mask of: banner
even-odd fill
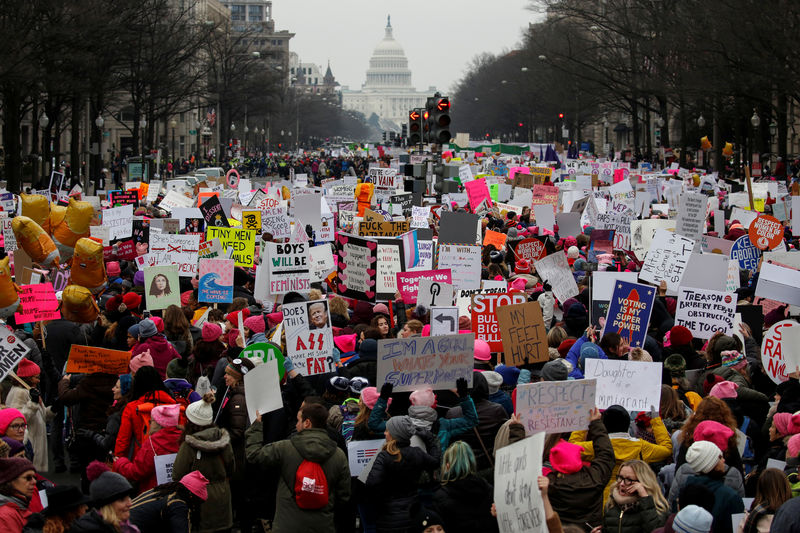
[[[377,386],[387,382],[393,384],[395,392],[413,391],[429,386],[434,389],[448,389],[455,388],[457,378],[464,378],[472,386],[474,359],[474,338],[472,334],[461,334],[436,337],[416,337],[401,339],[382,339],[378,341]]]
[[[451,272],[448,268],[441,270],[423,270],[407,272],[397,272],[396,276],[397,282],[397,289],[406,305],[415,305],[417,302],[418,291],[420,281],[424,279],[441,283],[452,284]]]
[[[618,333],[632,347],[643,347],[646,339],[648,326],[657,290],[651,286],[628,282],[619,280],[615,282],[615,288],[608,309],[603,334],[611,332]]]
[[[501,448],[496,452],[494,473],[494,499],[498,525],[500,533],[544,533],[548,531],[541,494],[538,488],[537,477],[542,474],[542,458],[544,447],[545,433],[538,433],[530,437]]]
[[[283,325],[286,338],[286,344],[288,355],[298,372],[306,376],[335,372],[335,365],[333,357],[333,337],[327,300],[313,300],[308,302],[301,302],[282,305]]]
[[[584,375],[586,379],[597,379],[596,406],[600,409],[606,409],[612,405],[619,405],[632,412],[658,410],[660,406],[662,367],[662,363],[653,363],[637,361],[598,359],[586,359],[585,364]]]
[[[557,433],[586,430],[589,423],[590,411],[594,409],[597,383],[595,379],[581,379],[583,380],[548,381],[519,385],[517,389],[516,410],[525,429],[526,434],[530,435],[538,432]]]
[[[255,254],[255,244],[258,233],[256,231],[236,228],[207,227],[206,232],[206,240],[218,239],[226,253],[229,249],[232,251],[232,257],[235,261],[235,265],[248,268],[253,266]]]
[[[294,291],[304,293],[310,289],[310,271],[308,255],[308,245],[304,243],[287,243],[283,244],[269,242],[265,244],[265,262],[268,274],[269,286],[268,294],[273,295],[284,294]]]
[[[549,354],[545,327],[541,308],[538,302],[526,302],[512,305],[501,305],[496,309],[496,313],[504,350],[504,363],[508,366],[515,366],[537,362],[545,362],[549,360]]]
[[[718,330],[726,335],[732,335],[737,302],[733,293],[686,287],[681,287],[679,291],[675,319],[675,325],[681,325],[690,330],[695,338],[704,339],[710,339]]]
[[[482,339],[488,343],[492,352],[499,353],[505,351],[498,321],[497,310],[502,306],[517,304],[524,304],[527,300],[525,295],[517,292],[513,293],[501,292],[503,293],[490,293],[484,294],[478,293],[471,295],[471,324],[476,339]]]
[[[198,290],[198,301],[208,303],[231,303],[233,299],[234,260],[230,259],[206,259],[200,263]]]
[[[65,371],[66,373],[87,374],[96,372],[100,372],[118,375],[128,373],[131,356],[131,352],[108,349],[92,346],[85,346],[73,344],[71,346]]]
[[[40,283],[42,284],[26,285],[21,286],[18,294],[20,301],[18,311],[15,315],[15,320],[17,324],[22,324],[47,320],[57,320],[61,318],[61,314],[58,309],[59,303],[56,297],[52,283]]]

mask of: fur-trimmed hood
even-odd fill
[[[185,442],[195,449],[205,452],[220,452],[230,444],[230,437],[227,430],[214,427],[205,429],[194,434],[185,436]]]

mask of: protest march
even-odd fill
[[[576,154],[555,143],[515,154],[445,145],[421,154],[402,148],[360,148],[352,153],[303,152],[278,155],[295,169],[287,176],[199,176],[123,183],[125,189],[63,195],[33,189],[18,195],[0,215],[9,221],[0,262],[0,313],[5,329],[0,339],[0,523],[5,531],[33,531],[52,513],[70,514],[63,531],[577,532],[717,532],[796,531],[800,452],[800,286],[799,219],[790,208],[800,189],[794,179],[736,179],[673,163],[664,167]],[[114,505],[130,507],[130,519],[114,522]],[[770,199],[787,206],[779,220]],[[336,175],[311,162],[346,170]],[[72,485],[50,479],[69,474]]]

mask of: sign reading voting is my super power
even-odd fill
[[[642,347],[644,344],[655,297],[655,287],[622,281],[616,281],[614,291],[608,309],[605,326],[604,333],[613,332],[620,334],[632,347]]]

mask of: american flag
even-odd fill
[[[372,449],[361,449],[357,450],[357,459],[370,459],[377,454],[379,448],[374,448]]]
[[[210,126],[214,126],[216,119],[216,113],[214,108],[210,108],[207,113],[206,117],[208,122]]]

